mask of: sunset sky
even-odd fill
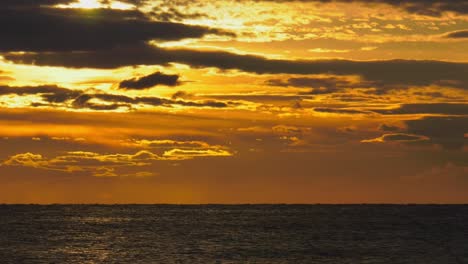
[[[1,0],[0,5],[1,40],[0,50],[0,203],[468,203],[468,1],[442,0],[306,0],[300,1],[278,0],[102,0]]]

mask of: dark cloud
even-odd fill
[[[336,108],[320,107],[314,108],[314,111],[319,112],[333,113],[352,114],[370,114],[372,113],[386,115],[395,115],[418,114],[448,115],[455,115],[453,116],[462,115],[468,115],[468,104],[458,103],[421,103],[417,104],[401,104],[398,108],[388,109],[366,109],[366,110],[346,108]],[[389,129],[390,127],[386,126],[380,128]],[[391,131],[390,129],[385,131]]]
[[[83,93],[80,91],[63,88],[53,85],[46,85],[44,86],[32,86],[18,87],[4,86],[0,86],[0,95],[12,94],[23,95],[40,94],[48,103],[62,103],[66,101],[78,97]]]
[[[87,94],[83,94],[73,100],[72,105],[75,108],[84,108],[101,111],[102,110],[115,110],[121,107],[124,107],[131,108],[130,104],[117,103],[107,104],[102,104],[90,102],[91,99],[96,98],[98,97],[93,95]]]
[[[290,78],[286,81],[278,80],[279,79],[267,80],[267,84],[275,86],[283,86],[287,87],[287,86],[307,88],[318,88],[323,87],[329,89],[335,89],[339,87],[345,86],[351,83],[347,81],[342,79],[332,77],[328,78],[321,78],[299,77],[294,78]]]
[[[285,81],[278,79],[267,80],[266,84],[273,86],[291,87],[308,88],[313,88],[306,94],[325,94],[334,93],[340,91],[342,86],[343,86],[349,83],[344,80],[341,80],[337,78],[313,78],[304,77],[300,78],[290,78]]]
[[[425,138],[420,136],[415,135],[401,134],[385,134],[387,135],[383,135],[382,137],[384,141],[414,141],[425,140]]]
[[[205,101],[193,101],[175,100],[163,98],[155,97],[137,97],[133,98],[122,95],[104,94],[84,94],[74,100],[72,104],[75,108],[87,108],[95,110],[114,110],[122,107],[131,108],[135,105],[144,104],[154,106],[161,106],[170,107],[174,105],[177,105],[193,107],[202,107],[223,108],[228,107],[228,104],[223,102],[209,100]],[[95,98],[105,102],[110,102],[113,104],[100,104],[89,102],[94,98]]]
[[[344,102],[366,102],[371,100],[378,99],[378,97],[374,95],[364,94],[332,94],[330,97],[336,100],[338,100]]]
[[[271,79],[266,81],[266,84],[272,86],[304,88],[312,88],[308,91],[298,93],[301,94],[307,94],[314,95],[340,93],[344,92],[348,89],[367,89],[364,94],[371,95],[384,95],[391,91],[408,89],[410,85],[421,86],[432,84],[431,83],[416,79],[410,80],[393,80],[389,78],[383,78],[380,80],[369,80],[351,81],[343,78],[333,77],[324,78],[306,77],[294,77],[286,80],[278,79]],[[441,92],[414,92],[413,94],[415,95],[438,98],[445,97]],[[441,80],[433,80],[434,84],[458,87],[460,83],[465,83],[465,80],[457,83]],[[342,96],[344,100],[348,99],[355,100],[356,98],[345,97],[344,95],[332,95],[336,97]],[[364,99],[368,100],[369,98]]]
[[[290,78],[285,81],[278,79],[272,79],[267,81],[266,84],[273,86],[291,87],[304,88],[313,88],[307,92],[301,92],[301,94],[309,94],[313,95],[320,94],[327,94],[341,92],[348,88],[370,88],[374,86],[374,84],[370,82],[364,81],[357,83],[352,83],[352,82],[342,78],[331,77],[327,78],[300,77],[299,77],[293,77],[295,78]]]
[[[448,149],[459,149],[468,143],[468,138],[464,136],[468,131],[468,117],[427,117],[422,119],[405,121],[408,133],[426,136],[430,138],[430,142],[436,144],[440,145]]]
[[[203,13],[185,13],[179,10],[174,7],[170,7],[167,9],[154,8],[152,12],[150,12],[151,15],[161,21],[181,21],[187,19],[197,19],[204,18],[208,17],[208,15]]]
[[[129,104],[138,103],[138,101],[131,97],[130,97],[123,95],[108,94],[104,94],[100,93],[102,94],[93,94],[92,97],[95,98],[99,99],[103,101],[118,103],[127,103]],[[163,103],[159,103],[156,105],[160,105]],[[153,98],[157,98],[155,97],[150,97]]]
[[[193,26],[177,23],[152,21],[144,14],[136,10],[94,9],[89,10],[81,9],[36,8],[0,8],[0,24],[9,26],[2,28],[2,40],[0,44],[0,51],[6,52],[19,51],[83,51],[111,49],[118,46],[139,44],[151,40],[160,40],[171,41],[189,38],[200,38],[207,34],[233,35],[223,31],[200,26]]]
[[[380,61],[323,60],[308,61],[304,60],[282,60],[268,59],[263,57],[250,55],[241,55],[220,51],[200,51],[181,49],[165,49],[143,45],[130,47],[124,47],[96,52],[69,53],[65,52],[44,53],[4,54],[5,59],[18,63],[79,68],[113,68],[136,65],[165,65],[172,62],[187,64],[193,67],[214,67],[224,70],[236,69],[242,71],[260,74],[272,74],[276,73],[295,74],[325,74],[348,75],[359,75],[367,80],[383,86],[412,85],[420,86],[443,82],[447,85],[464,88],[468,87],[468,63],[462,63],[435,61],[398,60]]]
[[[159,72],[154,73],[140,78],[135,78],[127,80],[122,81],[119,86],[119,88],[126,89],[133,89],[138,90],[150,88],[159,85],[172,86],[176,86],[180,84],[179,79],[179,75],[174,75],[166,74]]]
[[[47,6],[51,6],[59,4],[67,4],[76,1],[70,0],[2,0],[0,3],[0,9],[23,8],[27,8],[27,7],[31,8],[34,7]]]
[[[181,98],[184,99],[193,97],[193,95],[187,92],[183,91],[178,91],[174,93],[171,98],[174,100],[177,99]]]
[[[343,114],[370,114],[370,112],[356,109],[342,108],[335,108],[321,107],[318,107],[314,108],[315,113],[316,112],[330,113]]]
[[[429,139],[428,137],[420,135],[416,135],[403,133],[393,133],[391,134],[385,134],[377,138],[370,139],[366,139],[361,141],[363,143],[384,143],[395,142],[407,144],[415,144],[428,143]]]
[[[431,103],[425,104],[421,103],[419,104],[402,104],[399,108],[393,109],[385,109],[373,110],[374,112],[387,115],[391,115],[396,114],[394,115],[407,114],[434,114],[457,115],[468,115],[468,104],[446,103]]]
[[[88,93],[85,91],[68,89],[54,86],[20,87],[0,86],[0,95],[15,94],[20,96],[27,95],[36,95],[41,96],[46,103],[33,103],[31,106],[39,107],[44,106],[57,106],[57,104],[69,107],[66,103],[71,102],[70,106],[77,109],[86,108],[96,110],[114,110],[120,108],[132,108],[136,105],[140,104],[169,107],[176,105],[195,107],[202,107],[223,108],[228,107],[230,104],[235,105],[231,102],[224,102],[212,100],[196,101],[191,101],[170,99],[155,97],[129,97],[124,95],[120,95],[100,93]],[[97,99],[97,102],[92,99]]]
[[[413,95],[428,97],[435,98],[439,98],[448,97],[443,94],[444,93],[438,92],[413,92]]]
[[[224,108],[228,106],[227,103],[216,101],[209,100],[201,103],[200,102],[188,101],[177,100],[172,103],[175,104],[192,107],[207,107],[220,108]]]
[[[386,132],[395,132],[400,130],[400,127],[390,125],[382,124],[379,126],[379,130]]]
[[[48,6],[52,6],[60,4],[66,4],[75,3],[78,1],[76,0],[2,0],[0,3],[0,8],[22,8],[29,7],[27,8],[35,7]],[[138,6],[148,3],[149,0],[119,0],[119,2],[121,2],[131,4]],[[104,4],[108,4],[112,0],[101,0],[100,2]]]
[[[468,30],[459,30],[461,31],[456,31],[450,32],[445,35],[446,38],[451,38],[455,39],[464,38],[468,38]]]
[[[270,102],[277,102],[288,101],[296,103],[300,101],[305,98],[308,99],[314,98],[312,96],[304,95],[294,95],[274,94],[228,94],[224,95],[210,95],[205,97],[223,100],[243,100],[253,102],[259,102],[263,103]]]
[[[155,106],[167,105],[173,102],[173,101],[168,100],[156,97],[137,97],[133,102],[133,103],[138,104],[138,103],[150,105]]]
[[[386,142],[391,141],[401,141],[405,142],[410,141],[415,141],[426,140],[428,139],[422,136],[399,133],[395,133],[397,134],[386,134],[381,137],[382,140]]]

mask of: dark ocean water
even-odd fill
[[[451,206],[339,205],[242,205],[234,206],[212,205],[188,206],[158,205],[126,205],[102,206],[94,205],[10,206],[0,205],[0,263],[300,263],[389,263],[428,264],[432,263],[449,264],[468,263],[468,206]]]

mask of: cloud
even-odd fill
[[[428,104],[421,103],[416,104],[401,104],[398,108],[392,109],[387,109],[371,110],[375,112],[386,115],[416,114],[434,114],[457,115],[468,115],[468,104],[450,103],[426,103]]]
[[[170,99],[155,97],[130,97],[123,95],[100,93],[90,93],[80,90],[73,90],[52,85],[47,85],[43,86],[26,86],[22,87],[0,86],[0,95],[15,94],[20,96],[27,95],[38,95],[45,101],[42,103],[35,103],[31,106],[42,107],[46,106],[53,107],[58,106],[77,109],[81,109],[85,108],[99,111],[114,110],[121,108],[134,108],[141,104],[153,106],[158,106],[171,107],[177,105],[191,107],[200,107],[225,108],[234,103],[210,100],[196,101],[189,101],[174,99]]]
[[[381,131],[388,132],[395,132],[400,130],[401,128],[397,126],[382,124],[379,126],[379,130]]]
[[[206,14],[197,12],[193,13],[185,13],[181,11],[174,7],[170,7],[166,9],[160,8],[154,8],[151,13],[151,15],[162,21],[180,21],[188,19],[198,19],[207,17],[210,15]]]
[[[432,16],[440,16],[446,12],[452,12],[462,14],[468,14],[468,4],[466,1],[448,0],[409,0],[405,1],[399,0],[255,0],[258,2],[277,2],[282,3],[295,1],[310,2],[332,3],[335,2],[353,3],[372,4],[386,4],[391,5],[404,10],[409,13],[413,13],[421,15]]]
[[[119,103],[105,104],[101,104],[90,102],[93,98],[97,98],[92,95],[88,94],[83,94],[73,100],[72,105],[73,107],[78,109],[85,108],[91,109],[94,110],[115,110],[121,107],[125,107],[129,108],[132,106],[129,104]]]
[[[372,113],[384,115],[406,115],[423,114],[446,115],[462,115],[460,116],[468,115],[468,104],[458,103],[418,103],[414,104],[402,104],[396,108],[388,109],[371,109],[345,108],[323,107],[318,107],[314,108],[314,111],[319,112],[331,113],[352,114],[370,114]]]
[[[393,141],[405,143],[414,143],[416,142],[428,144],[438,145],[448,150],[461,150],[464,146],[468,144],[468,138],[465,136],[468,132],[468,117],[464,116],[465,117],[426,117],[419,119],[404,121],[406,128],[404,129],[400,129],[403,133],[397,133],[385,134],[380,137],[361,141],[361,142],[372,143],[378,143],[393,142]]]
[[[185,99],[193,97],[193,95],[187,92],[183,91],[178,91],[174,93],[171,97],[174,101],[175,100],[180,98]]]
[[[136,106],[139,104],[144,104],[154,106],[159,106],[170,107],[176,105],[191,107],[202,107],[223,108],[228,107],[228,104],[223,102],[209,100],[203,101],[193,101],[175,100],[156,97],[136,97],[134,98],[121,95],[105,94],[82,94],[81,96],[75,99],[72,103],[73,107],[78,108],[88,108],[94,110],[114,110],[123,107],[131,108]],[[107,102],[114,102],[111,104],[101,104],[90,102],[93,99],[98,99]]]
[[[189,38],[200,38],[208,34],[227,35],[233,35],[224,31],[201,26],[194,26],[177,23],[154,21],[150,20],[145,14],[135,10],[97,9],[67,9],[39,7],[29,8],[0,8],[0,23],[9,27],[2,31],[2,40],[0,44],[0,51],[6,52],[21,51],[37,52],[42,51],[90,51],[111,49],[120,46],[140,44],[150,40],[174,41]],[[4,3],[0,4],[5,7]]]
[[[150,88],[159,85],[172,86],[176,86],[180,84],[179,79],[179,75],[172,75],[166,74],[159,72],[154,73],[140,78],[135,78],[123,81],[119,84],[119,88],[126,89],[133,89],[138,90]]]
[[[284,87],[307,88],[312,88],[308,91],[300,92],[299,95],[317,95],[324,94],[345,93],[349,89],[365,89],[365,94],[370,95],[382,95],[387,94],[391,91],[409,89],[415,86],[426,86],[431,84],[431,82],[427,82],[417,79],[417,76],[413,79],[408,78],[407,80],[393,80],[385,78],[380,79],[368,80],[363,79],[359,80],[354,80],[346,79],[346,77],[334,76],[336,77],[295,77],[284,80],[280,79],[270,79],[265,82],[267,85]],[[457,83],[449,80],[433,80],[432,84],[443,86],[452,86],[464,89],[467,88],[459,84],[466,83],[466,80],[462,80]],[[437,98],[445,97],[441,92],[414,92],[413,94],[421,96],[427,96]],[[343,98],[348,97],[348,99],[352,96],[356,98],[355,94],[350,94],[346,95],[332,95],[337,98],[338,96]],[[363,76],[361,73],[357,72],[355,74]]]
[[[447,12],[451,12],[459,14],[468,14],[468,2],[461,0],[405,0],[407,1],[399,0],[253,0],[256,2],[264,2],[287,3],[291,2],[320,3],[356,3],[365,5],[380,4],[386,4],[403,10],[409,13],[427,16],[433,16],[438,17]],[[176,5],[188,5],[193,3],[193,1],[182,0],[178,0]],[[251,0],[241,0],[247,3]]]
[[[269,80],[265,83],[272,86],[292,87],[303,88],[313,88],[306,92],[302,92],[299,94],[308,94],[312,95],[323,94],[330,94],[334,93],[343,92],[347,89],[354,88],[367,89],[371,88],[376,92],[370,91],[368,93],[382,94],[397,88],[393,86],[385,86],[385,84],[381,82],[373,82],[364,80],[356,81],[351,81],[344,78],[334,77],[321,78],[309,77],[294,77],[286,80],[274,79]],[[398,89],[402,89],[399,85]]]
[[[342,93],[340,94],[334,94],[330,95],[330,98],[332,98],[335,100],[345,102],[364,102],[371,101],[377,99],[378,99],[378,95],[370,95],[370,93],[360,94]]]
[[[44,166],[43,159],[42,155],[30,153],[28,152],[29,153],[18,154],[11,157],[7,160],[2,163],[2,165],[15,166],[23,166],[36,168],[40,168]]]
[[[334,93],[340,91],[344,87],[351,84],[347,81],[342,79],[334,78],[319,78],[301,77],[296,78],[290,78],[285,81],[278,79],[272,79],[267,81],[266,84],[273,86],[292,87],[309,88],[313,88],[306,94],[325,94]]]
[[[300,95],[276,94],[254,94],[245,93],[241,94],[218,94],[212,95],[212,94],[204,96],[200,96],[200,98],[206,97],[208,98],[212,98],[220,100],[234,100],[238,101],[239,100],[246,101],[263,103],[272,102],[280,102],[284,101],[289,102],[293,102],[297,103],[301,100],[305,98],[309,99],[314,97],[308,94]]]
[[[51,6],[59,4],[67,4],[72,2],[76,2],[73,0],[2,0],[0,3],[0,9],[15,8],[20,8],[18,7],[25,8],[36,8],[42,6]]]
[[[135,173],[127,174],[116,173],[116,169],[121,168],[132,168],[143,167],[152,165],[154,161],[162,161],[185,160],[200,157],[226,157],[234,155],[226,149],[216,148],[209,148],[205,149],[201,148],[192,149],[184,148],[174,148],[169,150],[164,151],[162,155],[159,155],[147,150],[143,150],[139,151],[134,154],[103,154],[85,151],[70,151],[52,158],[48,158],[40,154],[35,154],[30,152],[13,155],[1,163],[0,166],[11,166],[28,167],[47,170],[66,172],[70,173],[75,172],[83,172],[92,174],[93,176],[102,177],[129,176],[135,176],[139,177],[146,176],[150,176],[148,172],[135,171]]]
[[[284,135],[293,134],[299,134],[303,132],[304,131],[300,128],[294,126],[282,125],[277,125],[271,128],[273,132]]]
[[[337,114],[371,114],[371,112],[357,109],[341,108],[337,108],[321,107],[318,107],[314,108],[315,113],[316,112],[328,113]]]
[[[165,139],[167,140],[136,140],[132,141],[133,143],[143,147],[154,148],[164,148],[178,146],[176,147],[203,148],[209,147],[209,144],[205,142],[201,141],[183,141],[169,140]]]
[[[10,74],[10,72],[7,72],[0,70],[0,82],[3,81],[9,81],[16,80],[12,77],[7,75],[1,75],[4,74]]]
[[[52,158],[47,158],[39,154],[27,153],[16,154],[10,157],[0,165],[30,167],[40,169],[69,172],[79,172],[81,171],[90,172],[97,176],[102,172],[103,168],[107,168],[107,171],[111,169],[113,171],[116,167],[135,166],[148,166],[152,160],[157,160],[159,156],[147,151],[141,151],[134,154],[101,154],[92,152],[78,151],[74,151]]]
[[[272,2],[279,3],[300,2],[313,3],[311,2],[322,3],[357,3],[366,5],[375,4],[386,4],[403,10],[409,13],[430,16],[435,16],[437,17],[442,15],[446,12],[453,12],[459,14],[468,14],[468,4],[464,1],[460,0],[408,0],[404,1],[400,0],[253,0],[256,2]],[[183,0],[174,1],[174,5],[181,6],[186,6],[194,3],[193,1]],[[123,2],[138,4],[146,1],[131,0],[127,0]],[[247,3],[251,0],[242,0]],[[44,2],[48,0],[40,0]]]
[[[440,92],[413,92],[413,95],[421,96],[425,97],[436,98],[442,98],[447,97],[447,96]]]
[[[367,140],[363,140],[360,142],[367,143],[375,143],[394,142],[414,142],[430,140],[428,138],[424,136],[408,134],[400,133],[396,133],[394,134],[385,134],[380,137],[372,139]]]
[[[87,140],[83,138],[78,138],[62,137],[52,137],[49,139],[57,141],[66,141],[83,142]]]
[[[446,38],[459,39],[464,38],[468,38],[468,30],[458,30],[460,31],[456,31],[450,32],[446,34],[445,35]]]
[[[191,159],[195,157],[225,157],[232,156],[233,154],[226,150],[218,149],[193,149],[189,150],[185,149],[179,149],[175,148],[177,149],[172,149],[164,152],[162,156],[173,160],[182,160]]]
[[[67,4],[73,2],[77,2],[74,0],[2,0],[0,4],[0,8],[5,8],[32,7],[38,7],[46,5],[46,6],[50,6],[60,4]]]
[[[406,132],[426,136],[430,139],[431,143],[440,145],[448,149],[460,149],[468,143],[468,138],[464,137],[467,132],[468,134],[468,117],[426,117],[421,119],[404,121],[407,127]]]
[[[79,96],[82,92],[77,90],[73,90],[59,87],[55,85],[46,85],[42,86],[24,86],[20,87],[6,86],[0,86],[0,95],[14,94],[18,95],[22,95],[41,94],[45,100],[51,103],[61,103],[71,99]]]
[[[413,85],[422,86],[441,83],[451,86],[464,88],[468,87],[468,63],[461,63],[436,61],[398,60],[376,61],[328,60],[288,60],[272,59],[251,55],[242,55],[221,51],[202,51],[182,49],[166,49],[144,45],[124,47],[100,51],[75,53],[63,52],[42,53],[4,54],[5,59],[18,63],[32,64],[46,66],[62,66],[76,68],[113,68],[136,65],[165,65],[172,62],[190,65],[195,68],[215,67],[222,70],[237,70],[259,74],[274,74],[278,73],[291,74],[324,74],[347,75],[358,75],[367,80],[383,86],[392,85]]]
[[[211,145],[206,142],[193,140],[191,141],[186,141],[166,139],[155,139],[151,140],[145,139],[131,139],[129,140],[125,140],[121,142],[121,146],[145,149],[159,150],[176,149],[190,151],[206,151],[211,150],[215,152],[229,152],[228,148],[218,145]]]

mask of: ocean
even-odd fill
[[[46,206],[32,205],[0,205],[0,263],[220,263],[365,263],[452,264],[468,263],[468,206],[460,205],[50,205]]]

